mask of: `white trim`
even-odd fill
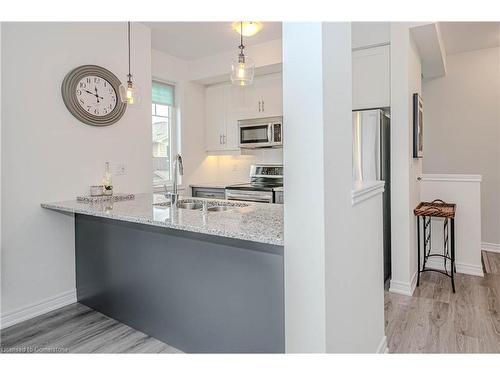
[[[481,264],[477,265],[475,264],[456,262],[456,269],[457,273],[466,274],[468,275],[484,277],[483,269]],[[430,268],[437,269],[443,271],[444,269],[443,259],[436,257],[430,257],[426,263],[426,268]],[[449,261],[448,264],[449,266]]]
[[[388,354],[389,352],[387,344],[387,336],[384,335],[377,349],[376,353],[379,354]]]
[[[371,181],[369,182],[356,182],[353,187],[351,191],[351,199],[352,207],[377,195],[382,194],[384,191],[385,181]]]
[[[2,314],[0,325],[2,329],[16,324],[57,309],[73,303],[77,302],[76,289],[68,291],[28,306],[10,311]]]
[[[496,253],[500,253],[500,244],[490,243],[486,242],[482,242],[481,245],[482,250],[483,250]]]
[[[424,181],[438,181],[459,182],[482,182],[482,175],[475,175],[453,174],[423,174],[418,177],[419,180]]]
[[[391,279],[390,284],[389,292],[405,295],[409,296],[413,296],[414,291],[416,287],[417,277],[417,273],[416,271],[412,277],[412,278],[410,283],[406,282],[402,282],[394,280]]]
[[[386,46],[390,46],[390,41],[385,42],[377,43],[369,45],[365,45],[358,47],[352,48],[353,53],[355,51],[357,51],[364,50],[374,48]]]

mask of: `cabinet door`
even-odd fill
[[[362,109],[388,107],[390,106],[390,46],[381,46],[352,52],[352,93],[353,109]]]
[[[239,139],[238,120],[246,119],[252,117],[250,113],[251,113],[249,106],[249,86],[240,87],[240,86],[228,85],[226,93],[227,97],[226,104],[227,102],[226,113],[225,145],[227,150],[238,150]]]
[[[273,74],[260,78],[256,86],[260,99],[260,117],[282,116],[283,112],[282,95],[283,91],[281,74]]]
[[[223,139],[225,134],[226,110],[226,86],[211,86],[206,89],[206,147],[207,151],[225,150],[225,145]]]

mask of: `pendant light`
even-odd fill
[[[141,99],[140,95],[140,91],[138,86],[132,82],[131,65],[131,60],[130,56],[131,52],[130,43],[130,20],[127,24],[128,58],[128,76],[127,74],[128,79],[126,83],[122,83],[119,88],[119,92],[121,101],[130,105],[139,104]]]
[[[234,85],[243,86],[247,85],[252,84],[254,75],[254,71],[255,65],[252,59],[245,56],[244,52],[243,37],[243,22],[240,22],[240,43],[239,47],[240,51],[237,58],[231,65],[231,81]]]

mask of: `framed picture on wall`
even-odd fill
[[[423,158],[423,106],[422,99],[418,93],[414,93],[413,96],[413,158]]]

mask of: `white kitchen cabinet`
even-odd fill
[[[224,149],[223,137],[225,134],[226,121],[224,109],[226,105],[226,94],[227,86],[211,86],[206,89],[206,99],[205,103],[206,109],[206,147],[207,151],[215,151]]]
[[[263,117],[282,116],[282,83],[281,74],[273,74],[261,77],[256,77],[252,85],[241,87],[228,84],[221,84],[207,87],[206,92],[206,151],[213,153],[239,150],[238,143],[238,120]]]
[[[277,116],[281,116],[283,111],[282,100],[282,80],[281,73],[278,73],[255,78],[253,84],[244,88],[245,92],[245,104],[243,110],[239,112],[242,119],[249,118],[253,118]]]
[[[382,46],[352,51],[352,95],[353,109],[381,108],[390,106],[390,46]]]
[[[282,116],[283,112],[282,96],[282,81],[281,74],[275,74],[271,75],[265,76],[258,80],[256,80],[255,87],[255,93],[256,91],[255,99],[257,99],[257,108],[259,116],[257,117],[263,117]]]

